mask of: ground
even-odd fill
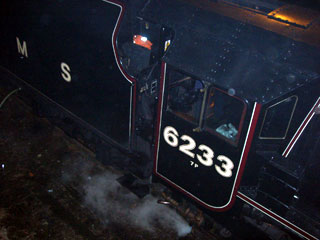
[[[0,240],[26,239],[102,239],[189,239],[204,239],[183,220],[173,209],[157,203],[157,198],[150,195],[141,200],[119,184],[116,180],[122,173],[108,168],[95,159],[95,154],[78,142],[68,136],[60,129],[51,124],[47,119],[35,116],[29,107],[24,104],[15,94],[0,108],[0,232]],[[8,93],[8,90],[0,89],[0,103]]]

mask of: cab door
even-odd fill
[[[208,83],[163,64],[162,90],[160,97],[158,119],[158,129],[156,139],[155,164],[154,173],[161,178],[204,206],[216,210],[223,210],[231,206],[239,184],[252,138],[259,109],[257,104],[248,105],[241,99],[216,88]]]

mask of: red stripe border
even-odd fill
[[[287,157],[291,151],[295,144],[298,140],[300,137],[302,133],[306,127],[307,126],[314,115],[315,111],[316,108],[319,107],[320,99],[320,97],[319,97],[311,109],[308,114],[303,121],[290,141],[283,153],[282,156]]]
[[[135,125],[136,102],[136,79],[126,73],[120,62],[119,56],[117,50],[117,38],[122,20],[126,9],[126,7],[123,3],[116,0],[101,0],[104,2],[115,5],[119,7],[120,7],[120,13],[117,20],[112,36],[112,45],[117,65],[120,71],[127,80],[131,83],[133,87],[133,92],[129,95],[131,95],[131,102],[132,108],[130,112],[131,122],[131,127],[130,131],[131,137],[129,140],[130,144],[130,148],[132,143],[134,133]]]
[[[285,219],[279,216],[260,204],[256,202],[240,192],[238,192],[237,197],[256,208],[270,217],[284,225],[290,229],[297,233],[301,236],[307,239],[313,240],[317,240],[319,239],[315,237],[298,227],[293,224]]]

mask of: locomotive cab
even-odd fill
[[[260,210],[269,213],[271,217],[280,222],[284,222],[297,232],[302,232],[296,225],[301,226],[314,234],[318,226],[319,213],[318,203],[320,195],[317,185],[316,174],[318,167],[317,156],[316,152],[319,147],[319,141],[314,141],[320,135],[318,130],[320,101],[319,85],[316,77],[311,82],[265,102],[261,101],[257,102],[236,96],[234,89],[223,90],[214,84],[201,79],[163,63],[163,75],[161,84],[157,131],[156,135],[155,164],[154,173],[170,185],[182,192],[205,207],[215,211],[223,211],[229,209],[237,196],[253,207],[262,206]]]
[[[163,84],[162,100],[159,104],[161,109],[158,115],[158,134],[157,138],[158,143],[155,156],[155,174],[174,185],[181,191],[198,200],[205,206],[219,211],[229,207],[234,199],[236,190],[239,185],[249,146],[252,139],[252,135],[259,108],[256,104],[251,103],[234,95],[233,90],[225,91],[208,82],[198,79],[164,64],[163,71]]]
[[[183,16],[159,16],[150,5],[147,17],[155,15],[158,21],[168,24],[168,18],[175,33],[172,45],[163,57],[162,76],[159,86],[159,98],[154,156],[154,174],[201,205],[214,211],[228,210],[238,198],[251,207],[250,217],[256,214],[255,209],[264,214],[264,221],[271,222],[270,218],[286,226],[299,235],[309,239],[317,239],[319,226],[319,195],[316,174],[318,164],[319,133],[317,125],[319,120],[316,110],[319,106],[319,41],[305,35],[308,32],[316,31],[312,24],[307,26],[307,31],[298,25],[288,25],[292,32],[279,31],[277,23],[268,17],[261,22],[260,15],[247,11],[243,11],[253,19],[238,22],[241,14],[234,16],[227,18],[223,11],[232,7],[218,3],[211,3],[204,7],[210,14],[199,17],[195,11],[189,8]],[[189,22],[192,27],[186,29],[179,25],[183,18],[188,19],[188,15],[193,17]],[[171,2],[167,4],[174,8],[175,4]],[[203,26],[208,23],[208,28]]]

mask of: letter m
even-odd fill
[[[16,37],[18,52],[26,57],[28,57],[27,46],[26,41],[23,41],[23,42],[22,46],[21,43],[18,37]]]

